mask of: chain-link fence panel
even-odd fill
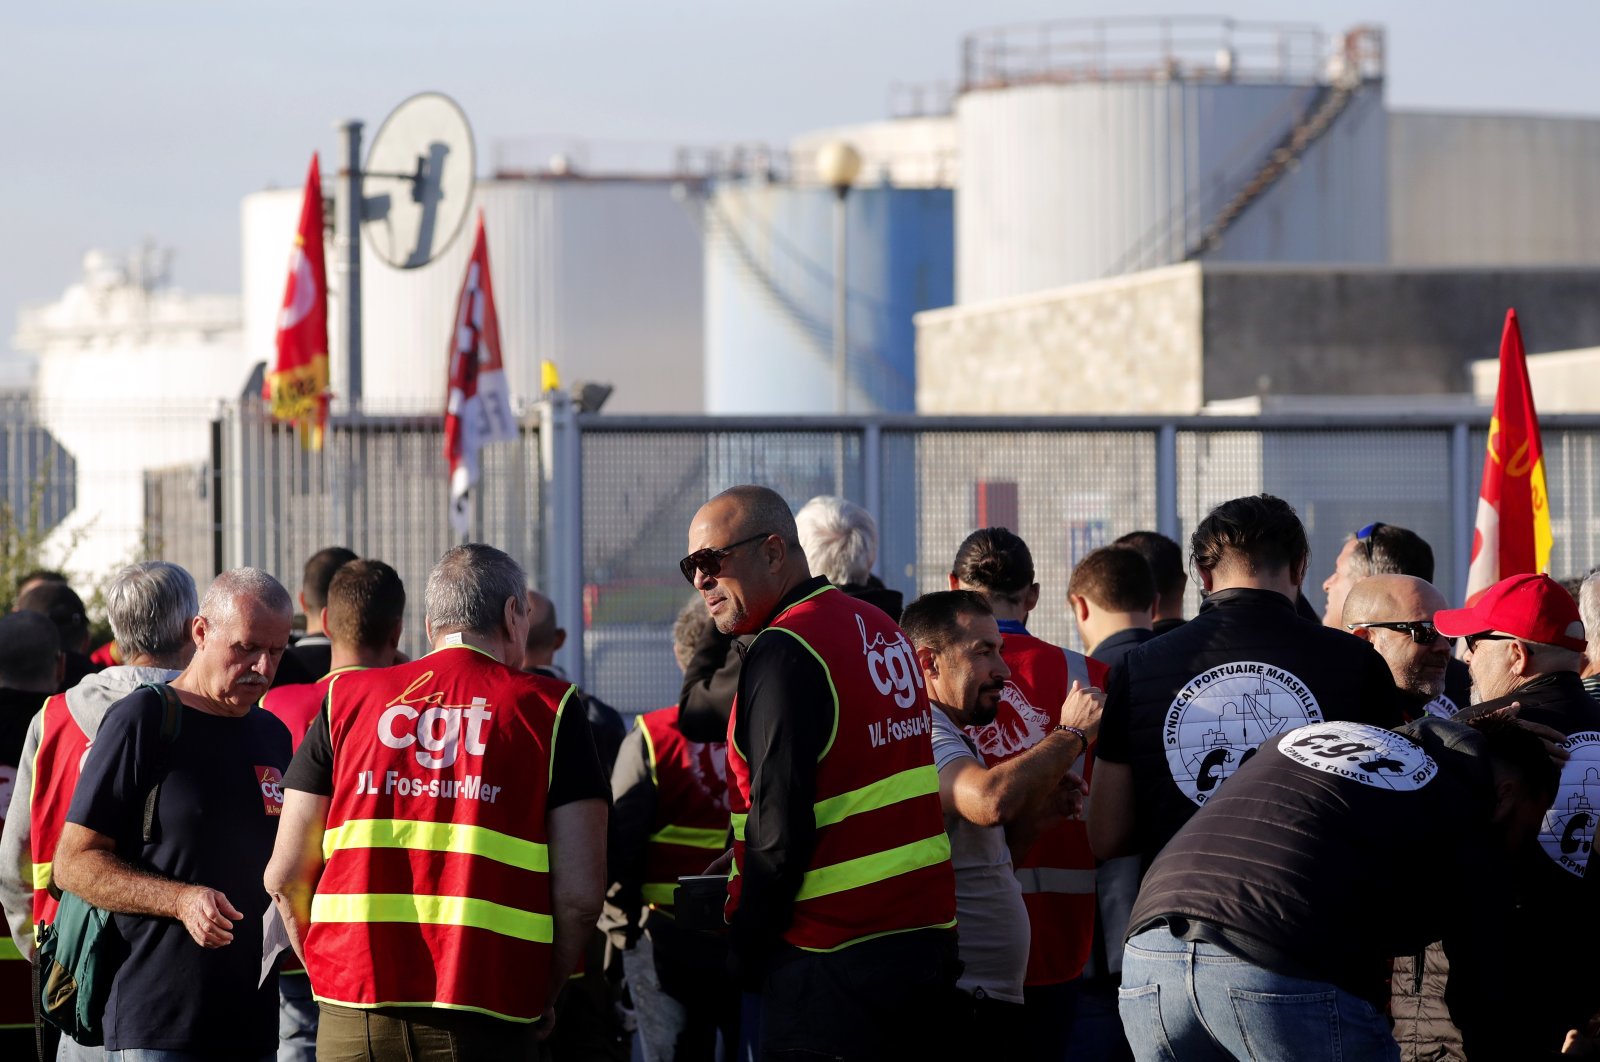
[[[796,510],[814,495],[839,493],[859,503],[862,489],[860,435],[846,431],[718,431],[713,420],[683,431],[585,429],[582,442],[584,647],[586,688],[627,714],[676,703],[682,680],[672,653],[671,627],[679,611],[695,594],[678,570],[693,515],[706,500],[728,487],[748,482],[772,487]]]
[[[1029,620],[1030,632],[1054,643],[1083,649],[1067,604],[1067,586],[1072,570],[1085,554],[1130,531],[1156,527],[1155,432],[1145,431],[895,431],[884,431],[880,565],[885,581],[905,594],[907,603],[919,594],[946,588],[956,552],[964,538],[976,528],[1005,526],[1027,542],[1041,589],[1040,604]]]

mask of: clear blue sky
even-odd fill
[[[1399,3],[1080,0],[847,0],[529,3],[291,2],[244,4],[64,2],[13,6],[4,19],[8,49],[0,81],[6,168],[0,222],[7,250],[0,262],[0,349],[8,349],[17,303],[54,298],[76,275],[87,247],[130,248],[146,236],[177,249],[176,280],[191,291],[236,292],[239,286],[239,200],[251,190],[301,182],[310,150],[321,149],[327,172],[337,158],[334,120],[361,116],[372,130],[397,101],[421,89],[445,90],[462,104],[475,128],[482,171],[494,141],[556,133],[601,139],[709,144],[737,140],[781,141],[805,129],[884,116],[890,82],[955,81],[962,33],[985,25],[1110,14],[1226,14],[1236,18],[1310,20],[1333,32],[1370,20],[1388,28],[1391,106],[1600,115],[1600,82],[1594,76],[1600,5],[1592,0],[1405,0]]]

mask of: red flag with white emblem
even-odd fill
[[[470,490],[480,479],[479,452],[483,445],[517,438],[517,425],[511,409],[502,358],[483,219],[480,211],[474,245],[458,301],[451,344],[448,395],[445,416],[445,455],[450,467],[450,520],[456,534],[466,535],[471,525],[469,506]]]
[[[276,336],[277,360],[263,383],[263,395],[274,418],[296,424],[304,447],[320,450],[327,415],[329,381],[327,323],[327,293],[323,235],[323,205],[318,157],[314,152],[306,182],[299,224],[291,253],[288,276]]]

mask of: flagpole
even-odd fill
[[[340,171],[342,198],[336,210],[336,233],[335,238],[337,271],[340,281],[341,309],[339,328],[344,365],[343,395],[348,414],[358,415],[363,391],[362,366],[361,275],[360,227],[362,216],[362,179],[360,160],[363,121],[348,119],[335,124],[342,136],[343,162]]]

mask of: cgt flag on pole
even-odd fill
[[[480,211],[474,245],[457,306],[451,345],[447,404],[445,414],[445,454],[450,470],[450,522],[457,535],[466,535],[470,530],[469,493],[480,477],[479,449],[486,444],[517,438],[517,425],[511,410],[504,372],[483,219]]]
[[[323,205],[318,157],[314,152],[307,177],[299,224],[290,257],[288,277],[276,335],[276,363],[264,381],[263,396],[274,419],[296,424],[304,448],[320,451],[327,416],[329,379],[327,325],[327,293],[323,235]]]
[[[1526,357],[1515,309],[1507,311],[1499,356],[1499,382],[1490,426],[1467,585],[1467,604],[1471,604],[1486,588],[1514,574],[1547,572],[1552,543],[1552,537],[1540,434],[1526,363]]]

